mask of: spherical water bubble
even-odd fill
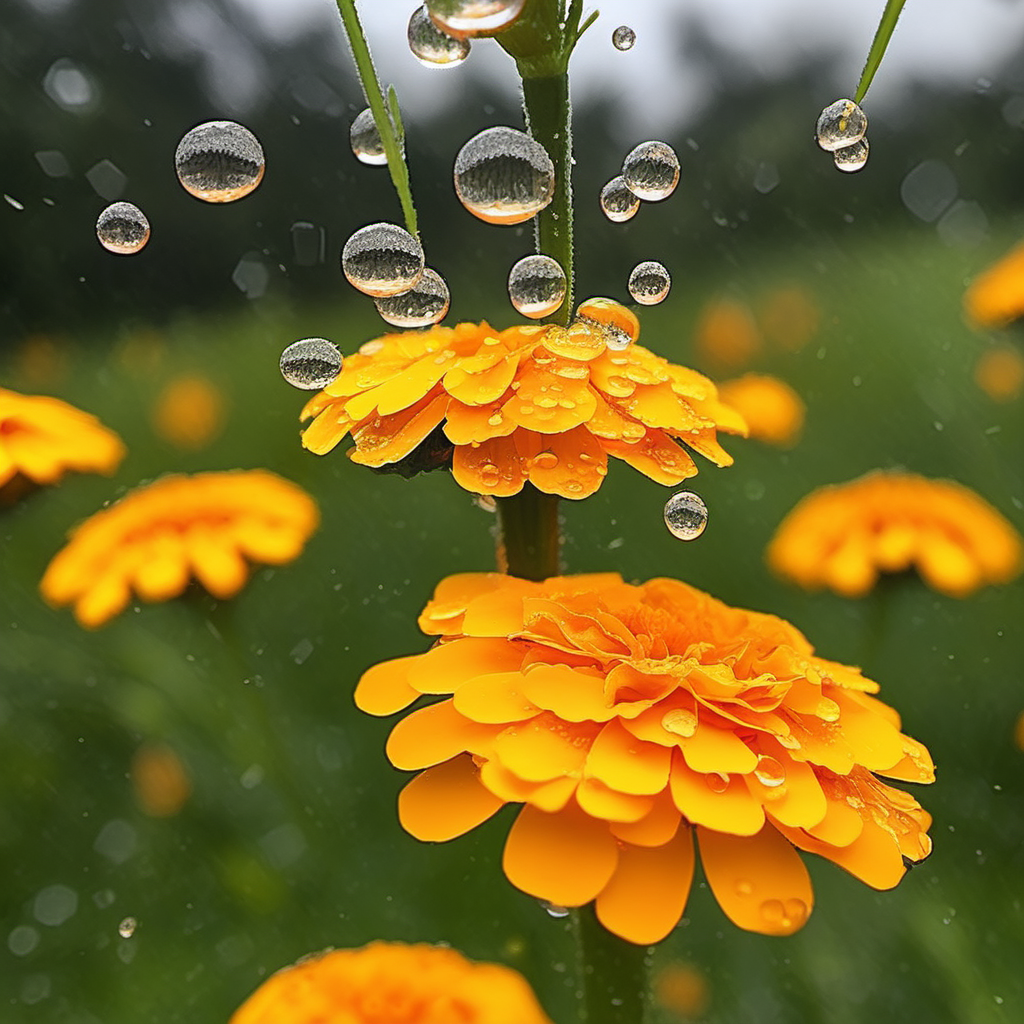
[[[680,166],[674,150],[664,142],[648,141],[635,147],[625,158],[622,169],[622,176],[629,189],[642,200],[657,201],[667,198],[674,190],[679,180]]]
[[[106,207],[101,213],[96,224],[96,232],[101,245],[110,252],[121,254],[133,254],[139,252],[147,243],[150,237],[150,225],[146,217],[138,207],[128,202],[116,202]]]
[[[455,189],[462,204],[477,217],[489,223],[500,224],[516,224],[527,220],[545,208],[553,198],[555,183],[554,165],[542,146],[528,135],[511,127],[497,126],[485,130],[472,138],[462,147],[455,161],[454,178]]]
[[[425,260],[422,244],[407,231],[399,226],[383,221],[363,227],[352,234],[346,242],[341,255],[342,270],[350,283],[360,291],[375,298],[395,295],[408,290],[415,285],[424,271]]]
[[[501,31],[509,26],[521,13],[526,0],[427,0],[426,6],[431,18],[441,30],[453,35],[470,36]]]
[[[185,189],[196,198],[213,203],[231,202],[246,196],[258,186],[264,176],[265,162],[263,150],[255,136],[243,126],[231,121],[211,121],[191,129],[180,141],[175,154],[175,165],[178,178]]]
[[[354,154],[359,161],[365,164],[373,166],[378,166],[387,164],[387,158],[382,140],[374,120],[373,114],[370,108],[365,108],[353,121],[350,127],[350,142]]]
[[[447,314],[450,303],[450,291],[444,279],[434,269],[426,268],[414,287],[398,295],[375,299],[375,305],[382,319],[393,326],[404,328],[416,328],[438,323]]]
[[[852,145],[843,147],[833,151],[834,162],[837,168],[845,172],[856,172],[863,168],[867,161],[869,153],[869,144],[867,138],[863,138]]]
[[[832,151],[851,146],[863,138],[867,129],[867,118],[861,108],[850,99],[840,99],[826,107],[819,116],[816,127],[816,138],[819,146],[826,151]]]
[[[448,67],[458,65],[468,57],[471,47],[469,40],[452,36],[438,28],[431,19],[425,5],[415,11],[410,19],[407,34],[410,49],[416,58],[427,67]]]
[[[614,222],[624,222],[632,218],[640,208],[640,199],[629,189],[623,177],[619,175],[610,180],[602,189],[600,195],[600,203],[602,210],[608,219]]]
[[[626,51],[631,49],[635,43],[636,37],[634,30],[626,25],[621,25],[614,30],[612,36],[612,41],[615,48],[621,51]]]
[[[341,371],[343,359],[338,349],[331,341],[321,338],[306,338],[294,342],[285,348],[280,358],[280,370],[285,380],[294,387],[305,390],[321,390],[333,382]]]
[[[668,270],[658,261],[644,261],[635,266],[630,275],[628,282],[628,290],[635,301],[643,305],[654,305],[663,301],[667,296],[671,286],[671,280]]]
[[[133,936],[137,926],[137,919],[131,916],[127,916],[121,921],[118,927],[118,932],[121,938],[128,939]]]
[[[508,280],[508,290],[511,303],[519,313],[532,319],[538,319],[554,313],[563,303],[566,293],[566,275],[559,263],[551,257],[544,255],[532,255],[519,260],[511,269]]]
[[[699,495],[691,491],[681,491],[673,495],[664,506],[664,521],[670,532],[678,539],[689,541],[696,539],[704,532],[708,519],[708,511],[704,501]]]

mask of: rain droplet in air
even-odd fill
[[[614,30],[612,36],[612,41],[615,48],[621,51],[626,51],[632,48],[636,40],[636,35],[633,29],[626,25],[621,25]]]
[[[628,221],[636,214],[640,207],[640,199],[629,189],[623,177],[619,175],[610,180],[602,189],[600,195],[600,204],[603,212],[608,219],[617,223]]]
[[[833,151],[833,156],[836,167],[842,171],[851,173],[861,170],[866,164],[869,153],[869,144],[867,138],[863,138],[852,145],[842,147]]]
[[[628,282],[628,290],[635,301],[643,305],[654,305],[663,301],[668,295],[671,285],[671,278],[664,265],[656,261],[644,261],[635,266],[630,275]]]
[[[558,262],[547,255],[531,255],[519,260],[511,269],[508,280],[508,290],[511,303],[518,312],[531,319],[538,319],[555,312],[564,302],[566,291],[566,275]]]
[[[529,219],[546,207],[553,198],[555,182],[554,166],[545,149],[527,134],[509,127],[495,126],[477,134],[462,147],[455,161],[454,172],[455,190],[462,204],[477,217],[489,223],[500,224],[517,224]]]
[[[390,325],[402,328],[416,328],[438,323],[447,314],[450,303],[450,291],[443,277],[431,268],[425,268],[421,277],[411,289],[400,294],[375,299],[375,305],[381,317]]]
[[[509,26],[521,13],[525,0],[427,0],[426,7],[432,19],[441,30],[457,36],[474,35],[497,32]]]
[[[431,19],[425,6],[421,6],[412,15],[409,22],[407,35],[410,50],[421,63],[428,67],[450,67],[462,63],[470,53],[471,45],[468,39],[457,38],[442,31]]]
[[[410,289],[417,283],[424,270],[424,255],[421,243],[406,230],[394,224],[380,222],[358,229],[346,242],[341,255],[341,267],[348,281],[361,292],[376,298],[395,295]]]
[[[861,108],[850,99],[839,99],[825,108],[819,116],[816,127],[816,139],[819,146],[826,151],[833,151],[851,146],[863,138],[867,129],[867,118]]]
[[[625,158],[622,169],[622,176],[629,189],[643,201],[658,201],[667,198],[674,190],[679,180],[680,166],[674,150],[664,142],[648,141],[636,146]]]
[[[294,342],[285,348],[280,358],[280,370],[285,380],[294,387],[305,390],[319,390],[326,387],[335,380],[341,370],[343,360],[338,348],[329,340],[321,338],[306,338]]]
[[[96,233],[101,245],[110,252],[121,254],[133,254],[139,252],[147,243],[150,237],[150,224],[141,210],[133,204],[126,202],[116,202],[106,207],[101,213],[96,223]]]
[[[378,166],[387,164],[387,158],[382,140],[374,120],[371,108],[366,108],[356,116],[350,127],[350,142],[353,153],[360,162],[372,166]]]
[[[691,491],[680,491],[673,495],[664,506],[664,521],[672,535],[679,539],[689,541],[696,539],[704,532],[708,519],[708,511],[705,503],[699,495]]]
[[[118,932],[121,938],[128,939],[133,936],[137,927],[137,919],[131,916],[126,916],[120,923],[118,927]]]
[[[251,193],[260,183],[264,175],[265,161],[263,150],[255,136],[243,126],[231,121],[211,121],[191,129],[179,142],[175,155],[175,168],[181,185],[194,197],[212,203],[224,203],[234,201]]]

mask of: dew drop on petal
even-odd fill
[[[124,202],[116,202],[106,207],[101,213],[96,224],[96,233],[101,245],[110,252],[121,254],[133,254],[139,252],[147,243],[150,237],[150,224],[140,209],[132,203]]]
[[[816,125],[816,139],[819,146],[826,151],[833,151],[850,146],[863,138],[867,129],[867,118],[863,111],[854,101],[844,98],[834,102],[822,110]]]
[[[566,907],[541,899],[539,902],[542,908],[553,918],[564,918],[569,915],[569,911]]]
[[[636,39],[636,35],[633,29],[626,25],[620,25],[613,31],[612,38],[613,46],[620,51],[626,51],[631,49],[635,43]]]
[[[118,932],[121,938],[128,939],[134,935],[137,925],[137,919],[131,916],[126,916],[120,923],[118,927]]]
[[[680,166],[674,150],[664,142],[648,141],[636,146],[625,158],[622,169],[622,176],[628,188],[641,199],[647,201],[658,201],[667,198],[674,190],[679,180]]]
[[[754,774],[757,780],[764,786],[773,789],[783,785],[786,779],[785,767],[775,758],[768,755],[760,755],[754,770]]]
[[[341,256],[341,267],[349,282],[360,291],[373,297],[391,296],[408,290],[416,284],[424,270],[424,253],[421,243],[401,226],[379,221],[359,229],[351,235],[344,245]]]
[[[440,29],[453,35],[473,35],[498,32],[509,26],[520,15],[526,0],[427,0],[426,7],[432,19]]]
[[[696,539],[704,532],[708,519],[708,511],[704,501],[699,495],[691,491],[680,491],[673,495],[664,506],[664,521],[672,535],[679,539],[689,541]]]
[[[610,180],[602,189],[600,195],[600,204],[603,212],[608,219],[617,223],[628,221],[636,214],[640,206],[640,199],[629,189],[623,177],[619,175]]]
[[[417,9],[410,18],[407,35],[410,50],[421,63],[428,67],[450,67],[462,63],[470,53],[471,45],[469,39],[457,38],[441,30],[431,19],[425,5]]]
[[[294,387],[305,390],[319,390],[331,384],[341,371],[342,357],[337,347],[327,339],[313,337],[299,340],[289,345],[283,352],[280,359],[280,370],[285,380]]]
[[[353,153],[360,162],[373,166],[385,165],[387,161],[383,143],[370,108],[366,108],[356,116],[350,127],[350,141]]]
[[[519,260],[511,269],[508,280],[508,290],[511,303],[518,312],[532,320],[553,314],[564,302],[566,291],[566,277],[563,269],[557,261],[547,255],[531,255]]]
[[[251,193],[260,183],[264,175],[265,161],[263,150],[255,136],[243,126],[231,121],[211,121],[191,129],[179,142],[175,155],[175,168],[181,185],[194,197],[212,203],[224,203],[234,201]]]
[[[630,275],[628,282],[628,290],[635,301],[643,305],[654,305],[663,301],[668,295],[671,285],[671,278],[664,265],[656,261],[644,261],[635,266]]]
[[[744,897],[752,895],[754,888],[753,884],[748,880],[738,880],[735,884],[735,890],[736,894]]]
[[[704,775],[706,786],[714,793],[723,793],[728,787],[730,782],[730,778],[728,774],[716,772],[711,772]]]
[[[380,316],[392,326],[403,328],[418,328],[437,323],[447,314],[450,304],[450,291],[443,277],[432,268],[425,268],[423,274],[412,288],[400,294],[375,299],[375,305]]]
[[[687,738],[695,734],[698,723],[698,718],[695,712],[682,708],[668,710],[662,717],[661,722],[662,727],[672,733]]]
[[[854,144],[837,149],[833,153],[834,163],[839,170],[851,173],[861,170],[866,164],[869,153],[869,144],[867,139],[863,138]]]
[[[547,206],[553,198],[555,183],[554,166],[546,150],[526,133],[504,126],[495,126],[477,134],[462,147],[455,161],[454,182],[458,197],[467,210],[488,223],[501,224],[517,224],[531,218]]]

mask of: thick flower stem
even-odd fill
[[[607,931],[598,920],[591,905],[571,912],[577,946],[579,987],[582,993],[581,1024],[644,1024],[648,1003],[647,994],[648,948],[632,944]]]
[[[498,559],[501,570],[515,576],[535,581],[539,581],[558,574],[560,570],[559,548],[558,497],[541,492],[527,483],[519,494],[497,500],[499,539]]]

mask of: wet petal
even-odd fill
[[[443,842],[465,833],[489,818],[503,806],[504,801],[495,796],[480,783],[476,767],[469,755],[463,754],[438,766],[427,769],[412,779],[398,795],[398,813],[402,826],[417,839],[433,842]]]
[[[526,479],[527,469],[516,449],[514,435],[489,438],[476,446],[457,446],[454,451],[452,473],[459,486],[471,492],[506,497],[520,492]]]
[[[518,671],[477,676],[460,686],[455,695],[454,706],[461,715],[480,723],[508,723],[520,721],[536,716],[541,710],[526,698],[522,691],[524,676]]]
[[[656,795],[650,811],[642,818],[635,822],[612,823],[611,830],[613,834],[624,842],[640,846],[660,846],[670,841],[677,832],[682,817],[667,790]]]
[[[716,775],[704,775],[691,771],[683,761],[679,751],[674,753],[670,779],[671,792],[677,807],[690,822],[720,831],[745,836],[758,832],[764,824],[764,812],[762,806],[750,793],[741,776],[734,776],[725,781]],[[719,791],[711,786],[723,788]]]
[[[586,759],[586,774],[597,778],[612,788],[624,793],[643,794],[654,794],[664,789],[668,782],[671,752],[668,748],[638,740],[615,719],[602,728],[594,742]]]
[[[404,770],[417,770],[433,766],[449,760],[464,752],[479,753],[481,746],[486,746],[497,731],[495,727],[482,726],[465,718],[455,710],[451,699],[416,710],[396,724],[387,740],[386,753],[394,767]]]

